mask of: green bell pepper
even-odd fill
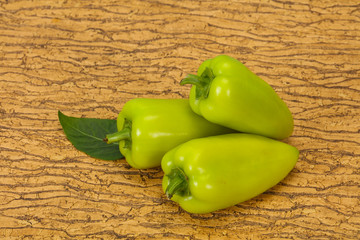
[[[191,110],[188,99],[151,99],[137,98],[129,101],[125,104],[117,119],[117,124],[118,132],[107,135],[105,140],[109,143],[118,142],[120,151],[132,167],[140,169],[150,168],[160,166],[163,155],[168,151],[178,145],[194,138],[204,137],[208,136],[234,132],[233,130],[211,123],[195,113]]]
[[[223,135],[194,139],[178,146],[164,155],[161,165],[164,172],[162,185],[164,191],[169,198],[178,203],[186,211],[192,213],[208,213],[217,210],[226,208],[250,199],[262,193],[280,182],[293,168],[297,161],[299,152],[296,148],[285,143],[272,139],[257,135],[241,133],[232,133]]]
[[[293,118],[287,106],[272,88],[272,87],[248,69],[242,63],[235,59],[225,55],[221,55],[211,59],[204,61],[199,68],[197,75],[190,74],[180,82],[181,85],[188,84],[193,84],[190,93],[190,103],[192,110],[206,119],[214,123],[243,132],[257,134],[276,139],[283,139],[290,136],[293,130]]]

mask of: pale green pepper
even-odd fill
[[[193,84],[190,94],[190,103],[192,110],[206,119],[214,123],[243,132],[257,134],[276,139],[283,139],[290,136],[293,130],[293,120],[292,115],[287,106],[272,88],[272,87],[248,69],[242,63],[235,59],[225,55],[221,55],[211,59],[204,61],[199,68],[197,75],[189,75],[181,81],[181,85],[188,84]]]
[[[207,213],[232,206],[252,198],[262,193],[280,182],[293,168],[297,161],[299,153],[295,147],[279,141],[261,136],[241,133],[234,133],[191,140],[178,146],[170,151],[163,157],[161,165],[164,172],[163,185],[163,189],[167,196],[174,201],[180,204],[183,209],[191,213]]]
[[[235,131],[230,129],[210,122],[195,113],[191,110],[188,99],[153,99],[137,98],[129,101],[125,104],[118,116],[117,123],[118,132],[107,135],[105,140],[109,143],[119,142],[119,146],[120,152],[124,155],[127,162],[133,167],[139,169],[145,169],[160,166],[163,155],[168,151],[180,144],[195,138],[199,138],[209,136],[229,133]]]

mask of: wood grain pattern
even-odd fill
[[[284,1],[280,0],[185,1],[163,0],[113,0],[91,1],[64,0],[48,1],[5,0],[0,2],[0,235],[2,239],[257,239],[360,239],[360,5],[358,0],[313,1],[309,0]],[[178,86],[179,81],[188,73],[194,73],[201,62],[219,54],[228,54],[242,61],[249,68],[269,83],[288,105],[295,118],[295,132],[287,141],[300,150],[300,159],[291,174],[278,185],[256,198],[228,209],[204,215],[188,214],[166,198],[160,189],[162,174],[161,169],[137,170],[129,167],[125,160],[105,161],[93,159],[76,150],[65,137],[57,118],[58,109],[71,116],[86,117],[115,118],[125,102],[135,97],[166,98],[186,98],[190,88]]]

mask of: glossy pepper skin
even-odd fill
[[[109,143],[115,142],[119,142],[119,149],[131,166],[138,169],[150,168],[160,166],[163,155],[168,151],[178,145],[194,138],[196,138],[233,132],[233,130],[211,123],[194,113],[191,109],[187,99],[153,99],[137,98],[127,102],[118,116],[117,123],[118,132],[113,134],[109,134],[105,140]]]
[[[297,161],[299,152],[296,148],[285,143],[272,139],[257,135],[241,133],[228,134],[208,137],[199,139],[195,139],[180,145],[170,151],[163,157],[161,165],[164,172],[163,183],[163,190],[169,198],[178,203],[186,211],[192,213],[207,213],[232,206],[252,198],[262,193],[280,182],[293,168]]]
[[[214,123],[234,129],[240,132],[252,133],[276,139],[283,139],[288,137],[292,134],[293,128],[293,120],[292,115],[287,106],[272,88],[269,84],[253,73],[240,62],[233,58],[225,55],[221,55],[211,59],[204,61],[199,68],[197,75],[190,74],[179,84],[193,84],[190,93],[190,103],[192,110],[206,119]]]

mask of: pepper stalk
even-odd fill
[[[123,129],[117,132],[109,134],[107,134],[105,139],[103,140],[109,144],[119,142],[123,140],[125,140],[125,147],[127,148],[131,146],[132,139],[131,138],[132,124],[130,120],[125,119],[123,127]]]
[[[171,172],[167,175],[168,179],[168,185],[165,192],[166,196],[170,199],[176,194],[182,196],[188,195],[189,193],[188,179],[183,170],[179,168],[175,168],[171,170]]]
[[[212,71],[209,67],[206,67],[202,74],[200,76],[193,74],[188,74],[185,78],[181,80],[180,85],[191,84],[196,86],[196,99],[203,98],[207,98],[208,96],[211,84],[212,81],[215,77]]]

